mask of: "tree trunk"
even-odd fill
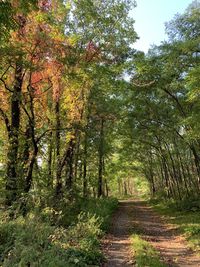
[[[49,138],[48,151],[48,187],[53,188],[53,182],[52,167],[52,161],[53,145],[52,143],[53,135],[51,130]]]
[[[99,151],[99,162],[98,179],[98,197],[101,197],[103,194],[103,165],[104,149],[104,120],[103,118],[101,119],[100,134]]]
[[[127,185],[125,180],[123,181],[124,187],[124,195],[127,196],[128,194],[127,189]]]
[[[75,146],[74,161],[74,181],[75,183],[77,179],[78,167],[79,163],[79,159],[80,155],[79,156],[80,150],[81,135],[79,132],[77,139],[77,141]]]
[[[194,146],[195,145],[190,145],[190,150],[191,148],[194,158],[194,160],[196,168],[198,179],[198,190],[200,187],[200,159],[198,155]]]
[[[24,192],[28,193],[32,185],[33,175],[33,171],[34,165],[36,161],[38,152],[38,147],[35,134],[35,123],[34,104],[34,87],[33,89],[30,85],[28,88],[30,101],[29,104],[29,111],[25,109],[29,120],[29,133],[32,145],[32,150],[31,154],[29,151],[29,157],[30,157],[27,165],[27,170],[25,178],[25,185]],[[29,113],[30,111],[30,115]]]
[[[87,197],[87,157],[88,143],[87,130],[85,133],[84,148],[84,154],[83,169],[83,197]]]
[[[55,138],[56,138],[55,142],[56,148],[56,195],[59,195],[61,193],[62,189],[62,165],[60,161],[60,124],[61,126],[60,119],[60,105],[59,100],[57,100],[55,106],[56,124],[56,134]]]
[[[75,143],[73,139],[71,137],[71,140],[70,140],[68,149],[67,154],[66,161],[68,170],[68,174],[66,178],[66,186],[68,190],[71,190],[72,189],[73,179],[73,159]]]
[[[109,195],[109,189],[107,179],[105,179],[105,196],[108,197]]]
[[[15,202],[17,195],[17,188],[18,172],[17,167],[18,169],[18,158],[19,138],[20,116],[20,110],[21,94],[23,78],[21,62],[17,62],[16,64],[15,77],[15,82],[11,98],[11,122],[10,129],[11,131],[9,137],[9,141],[7,157],[7,161],[6,182],[6,203],[7,205],[11,205],[14,200]]]

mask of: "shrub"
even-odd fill
[[[87,266],[99,266],[103,258],[100,249],[100,244],[99,239],[103,233],[103,229],[107,224],[114,209],[117,205],[117,201],[112,199],[110,200],[105,199],[95,200],[91,200],[78,203],[73,203],[71,211],[68,207],[61,210],[50,207],[43,208],[40,214],[38,209],[34,212],[30,213],[24,218],[20,216],[14,220],[10,220],[7,216],[0,224],[0,255],[1,253],[0,263],[4,267],[25,267],[29,266],[40,267],[68,267],[78,266],[82,267]],[[70,212],[69,217],[72,221],[70,226],[66,227],[63,218],[67,218],[67,212]]]

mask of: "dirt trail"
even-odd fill
[[[117,267],[121,266],[125,267],[132,266],[134,265],[131,263],[131,254],[130,245],[131,243],[129,239],[131,227],[132,227],[132,222],[131,218],[130,213],[133,209],[133,202],[131,201],[120,201],[119,206],[119,207],[113,218],[110,233],[106,238],[104,241],[104,245],[105,255],[107,259],[107,262],[102,266],[105,267]]]
[[[177,234],[177,232],[174,226],[168,224],[161,219],[145,202],[128,200],[129,201],[121,201],[118,210],[113,218],[113,221],[110,233],[107,237],[104,243],[104,249],[106,258],[108,259],[104,267],[122,267],[135,266],[131,259],[130,242],[129,238],[131,229],[137,229],[141,230],[142,236],[145,240],[149,241],[160,253],[161,259],[167,263],[167,266],[194,267],[200,266],[200,258],[188,248],[184,238]]]

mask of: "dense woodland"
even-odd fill
[[[104,197],[140,194],[142,185],[154,197],[177,201],[184,201],[188,199],[198,200],[200,189],[200,101],[199,97],[200,73],[200,2],[194,0],[184,14],[177,14],[170,22],[166,23],[167,41],[162,42],[160,46],[152,46],[147,54],[133,48],[138,36],[134,29],[134,10],[132,19],[130,12],[136,5],[135,1],[127,0],[72,0],[68,1],[56,0],[6,0],[0,2],[0,175],[1,208],[6,225],[1,224],[0,235],[4,241],[0,244],[1,260],[5,266],[64,266],[72,260],[69,266],[87,266],[99,257],[95,254],[84,258],[83,249],[89,251],[87,242],[77,246],[82,233],[72,245],[68,234],[75,235],[82,226],[84,232],[91,231],[93,245],[89,248],[94,251],[94,235],[99,235],[98,231],[84,228],[91,223],[93,226],[99,223],[98,219],[90,209],[112,209],[116,204],[114,199],[103,200]],[[52,238],[63,244],[64,237],[70,245],[59,247],[66,251],[71,246],[70,252],[57,258],[53,256],[41,256],[37,245],[33,254],[29,251],[21,255],[27,243],[29,229],[43,229],[38,226],[51,221],[39,239],[57,230]],[[8,232],[16,233],[16,227],[22,227],[27,234],[20,238],[15,248]],[[44,242],[41,249],[46,250],[51,249],[51,255],[57,253]],[[80,213],[87,206],[90,213]],[[74,226],[70,226],[71,221],[79,222]],[[61,239],[58,229],[63,230]],[[38,256],[42,261],[36,264]],[[65,230],[69,225],[71,230]]]

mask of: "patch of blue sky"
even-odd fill
[[[131,15],[135,21],[135,29],[140,38],[135,44],[134,47],[135,48],[142,51],[147,52],[150,47],[154,44],[159,45],[162,41],[167,40],[167,36],[165,33],[165,22],[167,22],[174,18],[175,14],[179,13],[183,13],[188,6],[194,1],[191,0],[137,0],[137,7],[132,10]]]

